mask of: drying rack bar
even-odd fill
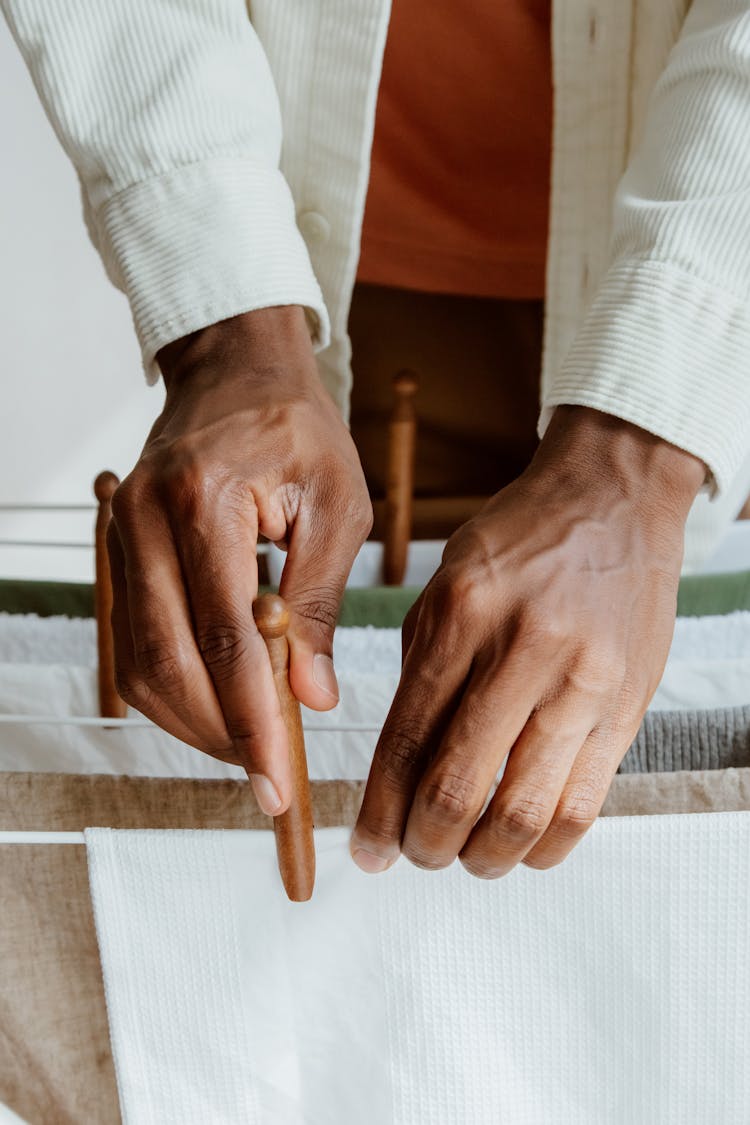
[[[0,831],[0,845],[7,844],[75,844],[80,845],[86,843],[83,832],[63,831]]]
[[[87,503],[82,504],[76,503],[43,503],[1,502],[0,507],[0,512],[94,512],[96,508],[95,504]]]
[[[0,725],[44,725],[89,727],[109,729],[148,729],[159,730],[156,724],[145,718],[121,718],[93,716],[79,716],[46,714],[10,713],[0,715]],[[365,733],[380,734],[381,727],[366,723],[347,722],[340,724],[303,724],[304,733]]]
[[[64,540],[52,541],[48,541],[6,538],[0,538],[0,547],[25,548],[32,548],[41,547],[51,549],[91,550],[94,546],[93,542],[73,541]]]

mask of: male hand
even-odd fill
[[[472,874],[489,878],[505,875],[519,861],[541,869],[560,863],[596,818],[616,769],[633,739],[662,674],[673,632],[686,514],[705,477],[705,467],[694,457],[627,423],[585,408],[559,407],[531,467],[449,540],[441,566],[404,622],[402,679],[377,747],[351,847],[356,862],[366,871],[382,871],[402,853],[419,867],[444,868],[457,857]],[[505,774],[484,812],[485,801],[507,756]]]
[[[203,751],[246,767],[262,809],[272,816],[287,808],[291,794],[287,739],[265,645],[254,624],[252,606],[258,587],[256,548],[259,533],[289,548],[280,591],[290,606],[290,682],[295,695],[309,707],[324,711],[336,705],[338,692],[332,661],[332,638],[341,597],[352,562],[371,527],[371,506],[356,451],[346,428],[319,380],[302,308],[288,307],[249,313],[215,325],[162,349],[159,358],[167,389],[164,410],[153,427],[137,465],[114,494],[109,543],[114,595],[113,618],[117,687],[124,699],[172,734]]]

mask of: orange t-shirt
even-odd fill
[[[370,181],[365,210],[358,280],[420,291],[506,298],[543,297],[548,219],[552,109],[550,0],[476,0],[463,6],[454,0],[394,0],[378,101]]]

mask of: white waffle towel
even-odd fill
[[[520,867],[498,883],[474,880],[458,866],[428,874],[401,862],[383,877],[364,876],[348,858],[346,830],[317,832],[318,878],[312,903],[291,905],[284,897],[276,871],[273,836],[262,832],[133,832],[92,829],[86,833],[93,898],[123,1115],[126,1125],[490,1125],[737,1125],[748,1122],[750,1015],[750,812],[600,820],[564,865],[543,874]]]

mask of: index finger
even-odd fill
[[[470,671],[470,654],[451,645],[448,637],[420,637],[419,629],[407,652],[398,689],[376,747],[359,815],[350,844],[350,850],[355,861],[363,870],[374,873],[384,870],[398,858],[410,806],[422,772],[439,745],[442,736],[458,703]]]
[[[251,779],[260,806],[268,815],[277,815],[287,808],[292,795],[288,740],[266,646],[253,619],[252,604],[258,592],[257,561],[257,511],[250,495],[238,506],[235,497],[227,504],[221,494],[207,489],[197,502],[188,527],[175,526],[175,536],[182,563],[193,618],[196,643],[213,682],[236,754]]]

